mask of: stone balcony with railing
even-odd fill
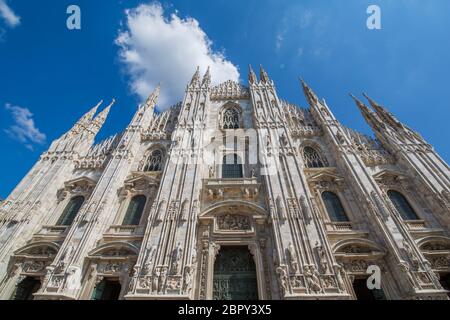
[[[144,225],[112,225],[106,231],[103,236],[104,241],[123,240],[139,240],[143,238],[145,227]]]
[[[45,225],[41,227],[41,228],[38,232],[33,235],[33,241],[40,241],[44,240],[49,241],[60,241],[64,239],[67,235],[68,232],[70,228],[70,226],[55,225]]]
[[[328,236],[330,240],[335,241],[351,238],[365,238],[369,234],[368,231],[367,226],[359,224],[349,221],[345,221],[343,222],[325,222],[325,228]]]
[[[354,231],[353,228],[352,224],[353,223],[345,221],[347,222],[327,222],[325,223],[326,229],[327,231],[336,232],[350,232]]]
[[[415,231],[426,230],[427,228],[426,224],[424,220],[406,220],[404,221],[407,225],[409,230],[411,231]]]
[[[235,199],[240,199],[258,202],[259,197],[260,184],[255,176],[250,178],[215,178],[203,179],[203,199],[207,202],[213,203],[212,202]]]
[[[424,220],[404,220],[404,222],[407,226],[408,229],[414,236],[419,237],[442,235],[445,233],[445,230],[441,228],[437,228],[432,226],[428,221]]]

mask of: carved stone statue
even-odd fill
[[[339,288],[340,292],[345,292],[345,283],[344,281],[345,271],[341,264],[337,264],[333,266],[336,274],[337,281]]]
[[[317,270],[312,266],[305,266],[304,269],[304,274],[308,287],[311,291],[315,293],[319,293],[322,289],[320,280],[317,274]]]
[[[144,274],[148,274],[149,270],[150,272],[151,264],[152,264],[156,253],[156,249],[157,249],[156,245],[153,245],[150,249],[148,254],[147,259],[144,265],[143,272]]]
[[[183,292],[189,295],[192,289],[193,273],[193,268],[190,266],[186,266],[184,270],[183,290]]]
[[[287,249],[287,259],[290,267],[292,271],[292,274],[296,274],[298,271],[298,265],[297,258],[296,254],[295,249],[292,243],[290,243]]]
[[[328,272],[328,265],[326,257],[326,253],[322,245],[321,246],[317,240],[315,247],[317,252],[322,273],[325,274]]]
[[[403,248],[406,253],[408,257],[411,261],[412,266],[417,270],[419,267],[419,260],[413,250],[409,243],[408,243],[406,239],[404,239],[403,242]]]
[[[181,270],[180,269],[181,264],[182,252],[183,250],[180,242],[178,242],[177,247],[173,250],[172,257],[172,273],[175,274],[179,274]]]
[[[399,265],[401,269],[407,276],[409,282],[414,289],[419,289],[419,288],[416,283],[416,282],[413,277],[411,273],[410,269],[407,264],[408,263],[402,262]]]
[[[281,267],[277,267],[276,272],[278,274],[281,288],[282,288],[283,295],[285,295],[287,294],[289,289],[288,286],[288,279],[286,271]]]

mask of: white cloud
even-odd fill
[[[161,82],[161,92],[159,100],[159,108],[164,110],[181,99],[187,84],[198,66],[203,74],[206,70],[207,66],[211,66],[212,83],[217,84],[230,79],[239,81],[239,72],[237,67],[224,57],[223,53],[212,50],[212,42],[200,27],[198,21],[193,18],[180,18],[177,11],[168,17],[164,17],[164,11],[161,5],[157,2],[150,4],[143,4],[131,10],[126,10],[126,28],[120,31],[115,43],[120,46],[119,55],[131,79],[131,88],[133,92],[139,95],[142,100],[146,99],[150,92]]]
[[[14,106],[10,104],[6,104],[4,108],[10,112],[15,123],[8,128],[4,130],[10,137],[15,139],[23,143],[27,148],[32,150],[32,143],[41,144],[45,143],[46,139],[46,135],[39,130],[35,125],[32,114],[29,109],[17,106]]]
[[[15,27],[19,25],[20,23],[20,17],[14,13],[14,11],[10,8],[6,2],[6,0],[0,0],[0,17],[11,27]]]

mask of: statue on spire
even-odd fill
[[[202,82],[202,86],[204,86],[208,87],[210,85],[211,81],[210,67],[208,66],[207,70],[203,78]]]
[[[249,79],[249,83],[252,84],[257,83],[257,80],[256,75],[253,70],[250,64],[249,66],[249,76],[248,74]]]
[[[196,85],[200,83],[200,73],[199,66],[197,66],[196,72],[194,74],[191,80],[190,85]]]
[[[78,120],[70,131],[71,134],[77,134],[79,133],[88,127],[94,116],[101,104],[103,104],[103,100],[100,100],[97,104],[86,113]]]
[[[149,96],[146,101],[144,105],[145,108],[154,108],[154,106],[155,106],[160,93],[160,90],[161,86],[159,82],[157,86],[155,89]]]
[[[388,124],[395,129],[404,129],[404,128],[401,122],[396,119],[390,112],[376,102],[367,95],[367,94],[363,93],[364,97],[368,100],[372,108],[375,110],[376,114]]]
[[[314,104],[314,105],[318,103],[318,97],[306,83],[303,79],[300,79],[303,89],[305,95],[309,103],[312,105]]]
[[[355,102],[357,106],[360,110],[367,123],[374,129],[381,127],[385,126],[384,125],[373,111],[372,111],[363,103],[352,94],[350,94],[350,96]]]
[[[95,117],[91,122],[90,131],[95,134],[99,131],[105,122],[109,114],[111,107],[114,105],[116,100],[113,98],[110,104]]]
[[[270,82],[269,81],[269,78],[267,73],[264,69],[262,65],[260,65],[260,78],[261,82],[266,83]]]

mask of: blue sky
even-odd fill
[[[199,63],[203,69],[211,62],[216,71],[216,82],[223,75],[247,81],[247,65],[251,64],[256,68],[261,63],[275,82],[279,97],[302,106],[307,106],[297,80],[299,76],[305,79],[320,96],[325,98],[335,114],[343,124],[366,133],[370,131],[347,94],[365,92],[387,107],[402,121],[422,134],[448,162],[450,156],[448,118],[450,114],[450,94],[448,76],[450,72],[450,0],[355,0],[303,1],[263,0],[178,1],[162,2],[94,0],[39,1],[0,0],[0,134],[1,158],[0,198],[5,198],[47,148],[52,140],[60,136],[89,108],[103,98],[107,104],[114,96],[118,100],[97,140],[121,130],[126,126],[140,101],[159,79],[163,84],[162,110],[181,98],[180,90]],[[81,7],[81,30],[70,31],[66,27],[66,9],[72,3]],[[366,29],[367,7],[371,4],[380,5],[382,30]]]

